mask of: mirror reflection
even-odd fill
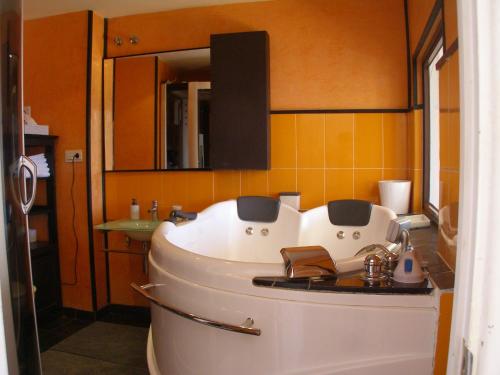
[[[105,60],[104,67],[104,104],[105,152],[106,170],[137,170],[209,168],[209,126],[211,89],[210,76],[210,48],[204,48],[124,57]]]

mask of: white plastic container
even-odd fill
[[[397,214],[407,214],[409,210],[410,195],[411,187],[411,181],[405,180],[384,180],[379,182],[379,189],[380,193],[381,205],[391,209]]]
[[[140,207],[136,199],[134,198],[133,197],[132,202],[130,208],[130,218],[133,220],[139,220],[140,218]]]
[[[290,206],[297,210],[300,210],[300,202],[301,194],[298,192],[280,192],[279,194],[279,198],[281,202]]]

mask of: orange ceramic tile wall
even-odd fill
[[[386,114],[277,114],[271,116],[271,170],[265,171],[164,172],[106,173],[106,207],[108,220],[128,217],[131,198],[137,198],[142,208],[142,217],[147,218],[147,209],[153,199],[159,200],[159,218],[166,218],[173,204],[181,204],[184,209],[200,211],[215,202],[235,198],[241,195],[269,195],[274,196],[283,191],[301,191],[301,208],[307,209],[322,205],[331,200],[353,198],[379,202],[377,182],[382,179],[408,179],[407,113]],[[135,256],[113,254],[110,259],[111,302],[122,304],[140,304],[141,300],[131,292],[128,284],[133,280],[147,279],[142,272],[142,258]],[[117,236],[111,239],[112,245],[120,246],[124,238]]]

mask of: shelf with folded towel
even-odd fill
[[[56,309],[62,306],[58,242],[56,198],[56,179],[55,160],[57,140],[57,136],[25,134],[25,153],[37,164],[37,178],[38,182],[35,203],[28,216],[29,227],[37,232],[36,236],[37,241],[30,243],[32,273],[34,282],[37,286],[37,292],[35,298],[37,314],[44,313],[52,309]]]
[[[37,215],[38,214],[43,214],[52,213],[54,209],[53,207],[46,205],[34,205],[31,210],[30,213],[31,214]]]
[[[47,241],[37,241],[35,242],[30,242],[30,250],[32,257],[41,256],[46,254],[49,253],[55,249],[56,251],[57,249],[57,245],[51,242]]]

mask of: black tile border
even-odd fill
[[[293,109],[271,110],[269,114],[317,114],[340,113],[348,113],[346,114],[355,113],[406,113],[410,110],[407,108],[357,108],[347,109],[341,108],[343,109]]]
[[[373,294],[379,294],[390,295],[397,294],[426,295],[431,293],[434,289],[428,286],[428,281],[427,279],[421,283],[415,284],[408,284],[398,283],[390,280],[379,282],[381,283],[371,285],[365,282],[360,279],[360,273],[349,277],[328,280],[322,279],[318,280],[312,279],[290,280],[285,277],[255,277],[252,284],[259,287],[266,287],[293,290],[302,291],[327,292],[346,293]]]

